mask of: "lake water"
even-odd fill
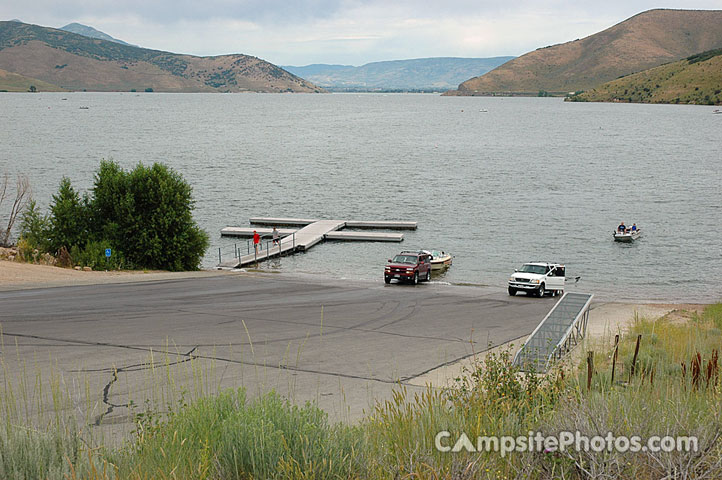
[[[270,262],[266,267],[286,272],[313,273],[345,279],[359,278],[381,282],[384,262],[401,248],[438,248],[454,253],[454,265],[435,281],[491,285],[503,288],[513,269],[532,259],[566,263],[569,274],[583,277],[573,288],[610,300],[718,301],[722,296],[722,116],[711,114],[713,108],[692,106],[563,103],[560,99],[524,98],[442,97],[435,95],[332,94],[326,95],[254,94],[0,94],[0,171],[28,173],[37,202],[46,206],[64,174],[82,191],[91,186],[100,158],[112,158],[128,169],[138,162],[164,162],[181,173],[194,186],[196,221],[212,235],[204,266],[216,265],[219,246],[229,255],[235,242],[245,247],[245,240],[222,239],[218,230],[229,225],[246,226],[251,215],[372,220],[416,220],[419,230],[406,233],[403,244],[326,242],[305,254]],[[612,242],[612,231],[620,221],[641,225],[645,235],[631,246]]]

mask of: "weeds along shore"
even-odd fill
[[[113,405],[86,384],[67,383],[59,372],[41,372],[19,360],[21,371],[10,371],[8,364],[14,346],[3,344],[0,356],[3,378],[0,384],[0,479],[135,479],[158,478],[197,479],[475,479],[708,478],[722,478],[722,389],[718,354],[722,348],[722,304],[714,304],[701,313],[681,312],[660,318],[639,318],[617,338],[588,340],[578,363],[558,366],[545,376],[521,373],[511,362],[511,349],[502,349],[471,365],[447,389],[429,388],[413,395],[401,383],[390,400],[379,403],[360,423],[330,422],[326,413],[313,403],[298,406],[274,392],[246,392],[242,387],[215,393],[215,365],[190,356],[180,369],[171,369],[172,359],[162,354],[137,367],[147,380],[146,402],[132,403],[136,392],[125,393],[133,417],[132,428],[119,443],[102,437],[93,427]],[[588,437],[694,437],[697,443],[696,450],[666,452],[543,448],[502,453],[479,448],[478,438],[506,437],[525,438],[537,432],[549,437],[569,432]],[[463,434],[470,442],[456,442]],[[113,389],[112,379],[115,372],[107,372]]]

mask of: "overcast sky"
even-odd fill
[[[584,37],[609,27],[643,11],[654,8],[722,9],[722,0],[640,0],[540,0],[473,1],[469,0],[398,0],[285,0],[35,0],[31,2],[18,0],[0,0],[0,20],[14,19],[45,26],[60,27],[72,22],[86,24],[127,42],[149,48],[199,55],[242,53],[259,57],[278,65],[304,65],[315,63],[358,65],[376,61],[443,56],[470,57],[486,57],[522,54],[536,48]]]

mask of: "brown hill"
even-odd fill
[[[35,91],[64,91],[60,87],[47,83],[37,79],[27,77],[0,69],[0,92],[26,92],[30,91],[32,87],[35,87]]]
[[[705,11],[679,10],[651,10],[637,15],[601,32],[582,39],[539,49],[512,60],[482,76],[473,78],[462,83],[457,91],[448,92],[452,95],[535,94],[541,91],[556,93],[586,90],[619,77],[681,59],[695,53],[722,47],[722,10]]]
[[[60,30],[15,22],[0,22],[0,69],[41,80],[68,90],[109,91],[123,91],[152,89],[157,92],[317,92],[322,90],[310,83],[258,58],[240,54],[205,57],[178,54],[141,48],[88,37]]]
[[[722,105],[722,48],[692,56],[680,61],[667,64],[624,77],[604,84],[577,95],[571,96],[565,100],[574,101],[648,103],[662,103],[712,105]]]

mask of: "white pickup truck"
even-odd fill
[[[509,295],[514,296],[517,292],[524,291],[529,295],[533,294],[537,296],[541,297],[548,293],[552,296],[563,293],[566,279],[565,274],[565,266],[560,264],[541,262],[524,263],[524,265],[513,273],[508,282],[508,291]]]

